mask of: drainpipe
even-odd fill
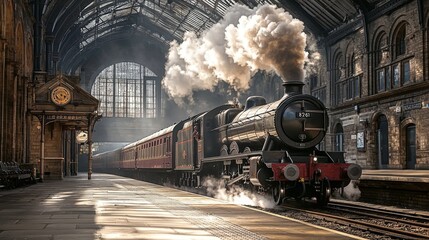
[[[14,78],[13,97],[13,107],[12,105],[13,110],[12,121],[13,126],[12,133],[13,131],[12,138],[12,161],[16,161],[16,153],[17,127],[17,88],[18,74],[17,67],[15,64],[14,69],[14,75],[13,80]]]
[[[27,143],[27,138],[28,126],[29,126],[27,117],[28,105],[28,79],[25,79],[24,86],[24,92],[23,96],[24,102],[23,100],[24,107],[24,111],[20,112],[22,113],[23,125],[23,137],[22,142],[23,150],[22,148],[23,153],[22,155],[23,159],[23,163],[29,163],[29,159],[27,157],[27,148],[28,150]]]
[[[43,112],[42,118],[40,122],[41,122],[40,137],[41,137],[40,140],[40,181],[43,182],[44,178],[44,168],[45,150],[45,113]]]
[[[36,0],[34,3],[35,24],[34,35],[34,56],[33,60],[34,64],[34,70],[36,71],[40,71],[41,69],[41,44],[42,24],[42,19],[41,21],[42,15],[42,7],[43,3],[39,0]]]
[[[1,116],[0,120],[1,124],[0,137],[0,159],[4,159],[4,131],[5,127],[4,126],[5,122],[4,120],[5,112],[4,107],[5,109],[5,97],[6,69],[6,50],[7,44],[5,40],[3,43],[3,55],[2,64],[3,62],[2,71],[2,80],[1,99]]]

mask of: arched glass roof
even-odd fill
[[[85,58],[81,53],[87,48],[99,47],[104,41],[121,37],[137,37],[145,41],[152,42],[162,47],[168,48],[168,43],[173,40],[181,41],[186,31],[191,31],[199,34],[210,27],[221,19],[229,7],[235,4],[242,4],[252,7],[265,3],[274,4],[285,9],[305,23],[307,30],[319,36],[323,36],[347,22],[357,18],[363,12],[370,13],[374,8],[387,2],[386,0],[185,0],[45,0],[41,11],[46,28],[47,35],[52,37],[53,51],[61,58],[66,58],[69,64],[77,58]]]

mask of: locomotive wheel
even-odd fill
[[[318,206],[326,206],[328,203],[330,199],[331,193],[330,183],[328,179],[324,179],[321,184],[320,192],[316,197]]]
[[[285,190],[282,183],[279,183],[272,187],[272,193],[275,203],[278,205],[282,204],[283,200],[285,196]]]

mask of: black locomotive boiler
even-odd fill
[[[110,153],[94,155],[94,170],[101,170],[102,167],[110,169],[115,167],[122,170],[137,171],[144,175],[146,173],[152,177],[167,175],[170,181],[174,181],[177,185],[195,187],[201,186],[204,177],[211,176],[222,178],[227,186],[239,184],[254,190],[271,193],[276,203],[280,204],[284,198],[291,197],[298,199],[306,197],[316,197],[318,204],[325,205],[329,202],[332,190],[344,187],[352,180],[359,179],[362,171],[360,166],[356,164],[346,163],[341,152],[318,151],[317,145],[324,139],[329,123],[327,109],[321,101],[310,95],[302,94],[303,83],[297,81],[285,82],[285,96],[276,102],[267,103],[263,97],[254,96],[247,99],[244,109],[236,105],[223,105],[189,118],[122,148]]]

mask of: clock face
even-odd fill
[[[71,95],[70,90],[64,87],[59,86],[55,88],[54,88],[51,93],[51,98],[53,102],[57,105],[65,105],[69,103],[71,99]]]

